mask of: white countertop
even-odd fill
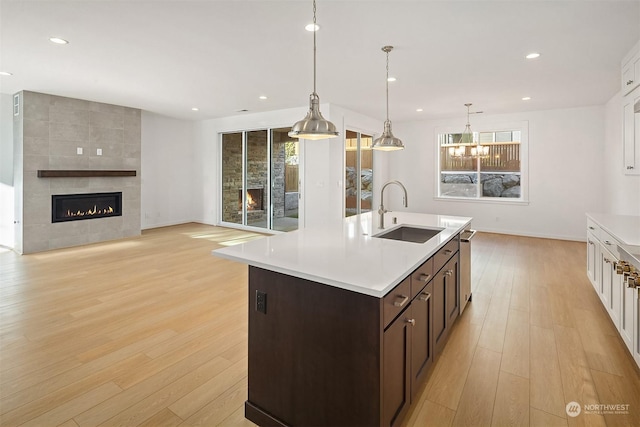
[[[617,215],[598,213],[587,213],[587,217],[591,219],[620,243],[619,247],[630,255],[635,258],[637,262],[640,262],[640,216],[622,215]]]
[[[255,240],[213,251],[214,255],[269,270],[381,298],[458,233],[469,227],[472,218],[403,212],[388,212],[385,216],[385,230],[378,229],[378,214],[367,213],[346,218],[341,225],[303,229]],[[445,230],[423,244],[370,237],[400,226],[408,225],[426,228],[442,228]],[[397,224],[392,224],[392,217],[397,217]]]

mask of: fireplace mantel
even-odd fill
[[[38,170],[36,175],[40,178],[48,178],[71,177],[129,177],[136,176],[136,170]]]

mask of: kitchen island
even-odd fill
[[[248,399],[245,405],[245,417],[260,425],[396,425],[401,421],[439,350],[443,347],[451,327],[459,312],[459,234],[471,223],[471,218],[401,212],[385,213],[386,230],[377,229],[377,215],[369,213],[347,218],[338,226],[299,230],[214,251],[217,256],[249,264],[249,326]],[[441,231],[423,244],[375,237],[404,225]]]

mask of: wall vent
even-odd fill
[[[13,98],[13,112],[14,116],[19,116],[20,112],[20,94],[15,94]]]

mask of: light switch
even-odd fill
[[[95,153],[99,156],[102,156],[102,150],[103,149],[99,148],[97,149],[97,153]]]
[[[81,147],[77,147],[77,155],[82,155],[83,153],[83,148]]]

